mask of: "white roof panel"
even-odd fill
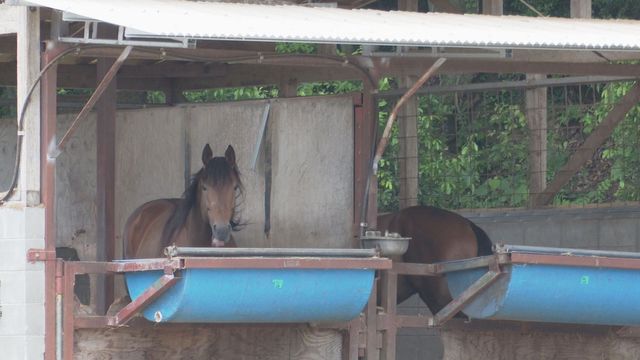
[[[267,5],[169,0],[30,0],[28,2],[127,27],[127,35],[148,36],[152,34],[170,37],[184,37],[200,39],[335,43],[457,47],[492,48],[577,49],[594,50],[640,50],[640,21],[575,19],[509,16],[466,15],[438,13],[418,13],[356,9],[352,10],[334,8],[287,5]]]

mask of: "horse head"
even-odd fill
[[[236,212],[236,199],[243,189],[236,161],[235,151],[231,145],[227,147],[224,157],[214,157],[208,143],[202,151],[203,168],[198,174],[198,194],[197,199],[203,220],[211,227],[211,246],[220,247],[227,245],[231,239],[231,232],[237,227]]]

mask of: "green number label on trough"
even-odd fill
[[[581,285],[589,285],[589,280],[590,282],[589,276],[585,275],[581,277],[580,281]]]
[[[283,283],[284,283],[282,279],[273,279],[272,281],[274,288],[279,289],[281,289],[283,287]]]

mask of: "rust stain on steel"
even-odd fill
[[[355,258],[299,258],[295,259],[287,258],[263,258],[252,257],[248,258],[183,258],[184,264],[184,268],[236,268],[259,269],[293,268],[310,269],[389,269],[393,266],[391,260],[384,258],[361,259]]]
[[[132,49],[132,46],[128,46],[123,49],[121,54],[107,72],[98,86],[78,115],[53,151],[49,153],[50,157],[56,158],[66,145],[75,131],[81,120],[84,120],[104,92],[108,87],[122,65],[129,55]]]
[[[623,269],[640,269],[640,259],[626,258],[618,258],[594,256],[557,255],[545,254],[511,253],[511,259],[512,263],[549,265],[573,266],[596,267],[601,267]]]
[[[486,273],[469,287],[457,298],[453,300],[433,317],[433,322],[428,325],[432,326],[438,326],[450,319],[468,303],[472,300],[482,291],[494,282],[502,273],[491,270]]]
[[[165,274],[152,284],[153,285],[142,293],[138,298],[127,305],[123,308],[113,317],[109,317],[108,322],[108,326],[124,326],[135,314],[144,309],[144,307],[157,298],[175,284],[179,278],[171,274]]]
[[[38,261],[51,261],[56,260],[56,254],[55,250],[37,249],[32,248],[27,250],[27,261],[31,263]]]

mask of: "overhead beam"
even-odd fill
[[[481,59],[450,59],[441,68],[439,73],[475,73],[479,72],[496,73],[540,73],[566,75],[591,75],[614,76],[640,76],[640,64],[580,63],[544,62],[525,62],[501,61]],[[398,76],[419,74],[426,67],[436,62],[436,58],[407,58],[395,57],[389,58],[361,59],[363,64],[373,63],[379,74],[384,75]]]
[[[457,6],[453,4],[448,0],[428,0],[431,5],[432,11],[442,12],[449,13],[463,14],[463,11]]]
[[[124,65],[118,76],[118,88],[124,90],[153,90],[170,88],[172,78],[184,89],[193,89],[263,85],[276,85],[292,77],[301,82],[359,79],[364,75],[355,69],[337,62],[332,66],[312,67],[299,65],[295,66],[288,65],[212,64],[208,66],[202,63],[186,64],[173,63],[150,65]],[[441,73],[473,73],[477,72],[500,73],[545,73],[549,74],[636,77],[640,76],[640,64],[576,63],[519,62],[487,60],[449,59],[440,70]],[[382,58],[350,57],[349,61],[376,71],[380,76],[415,76],[436,61],[431,58]],[[93,88],[95,84],[95,65],[59,65],[58,86],[73,88]],[[16,63],[0,63],[0,86],[16,86]]]
[[[96,133],[96,236],[96,261],[112,261],[115,257],[115,145],[116,121],[115,123],[117,98],[116,87],[116,78],[109,83],[96,105],[97,114]],[[98,313],[105,314],[114,297],[114,283],[113,276],[97,276],[97,297],[96,306]],[[97,70],[98,81],[96,87],[107,76],[109,69],[114,65],[114,59],[98,59]]]
[[[532,195],[531,202],[533,206],[540,206],[549,204],[553,198],[561,189],[593,156],[596,151],[613,132],[617,125],[624,119],[626,115],[640,100],[640,82],[637,82],[613,108],[605,118],[584,142],[571,156],[567,162],[557,173],[555,177],[547,187],[541,193]]]
[[[578,76],[576,77],[546,78],[540,79],[529,79],[518,81],[503,81],[454,85],[434,86],[423,87],[415,93],[418,94],[436,94],[456,92],[473,92],[503,90],[516,89],[529,89],[546,86],[568,86],[585,84],[604,83],[627,81],[633,81],[638,79],[638,77],[618,77],[596,76]],[[380,98],[398,97],[405,93],[407,89],[400,88],[398,89],[378,92],[376,96]]]

